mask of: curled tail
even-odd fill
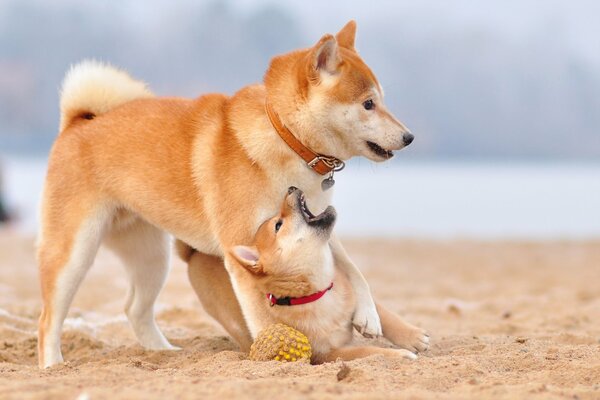
[[[60,131],[62,131],[78,118],[91,119],[129,101],[140,98],[154,97],[144,82],[133,79],[128,73],[104,63],[91,60],[86,60],[71,67],[63,81],[60,98]]]

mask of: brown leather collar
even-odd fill
[[[301,157],[307,164],[309,168],[322,175],[325,175],[342,170],[345,165],[343,161],[331,156],[321,155],[315,152],[300,142],[288,128],[283,124],[278,115],[273,109],[269,102],[265,102],[265,109],[271,123],[279,135],[289,147]]]

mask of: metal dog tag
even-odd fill
[[[333,187],[335,183],[335,181],[333,178],[333,174],[327,178],[322,181],[321,186],[323,191],[326,191]]]

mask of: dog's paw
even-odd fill
[[[364,336],[370,338],[380,336],[382,335],[382,328],[380,319],[375,306],[372,302],[367,306],[359,304],[353,318],[352,322],[355,329]]]
[[[397,349],[398,354],[397,355],[401,358],[403,359],[414,360],[418,358],[417,354],[413,352],[403,349]]]
[[[387,358],[391,359],[410,360],[414,360],[418,358],[417,354],[405,349],[398,349],[388,348],[386,349],[381,349],[380,352]]]
[[[415,353],[426,351],[429,347],[430,341],[429,334],[424,330],[417,327],[411,326],[396,332],[390,340],[396,345]]]
[[[140,344],[147,350],[160,351],[179,351],[183,349],[173,345],[161,334],[155,335],[149,338],[142,338],[146,340],[140,340]]]

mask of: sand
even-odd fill
[[[158,322],[169,339],[183,350],[176,352],[155,352],[142,350],[135,340],[122,311],[126,286],[125,275],[116,257],[102,249],[74,302],[63,335],[63,352],[67,363],[42,371],[37,368],[35,330],[40,304],[32,238],[0,230],[0,399],[58,398],[62,399],[179,398],[320,399],[324,398],[505,399],[600,399],[600,242],[499,242],[404,240],[345,240],[347,248],[370,282],[374,295],[389,307],[432,333],[432,347],[415,361],[391,361],[377,356],[345,363],[337,362],[318,366],[250,361],[206,314],[187,281],[185,265],[174,259],[170,276],[158,302]],[[375,341],[380,345],[388,346],[384,339]]]

